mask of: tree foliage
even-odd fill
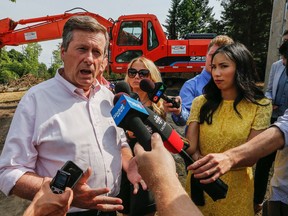
[[[165,23],[167,23],[163,25],[166,29],[168,34],[168,38],[171,39],[177,39],[177,33],[179,32],[177,24],[177,22],[178,16],[177,18],[178,12],[178,8],[181,1],[182,0],[172,0],[171,7],[172,8],[168,10],[167,20],[166,18]]]
[[[53,77],[57,69],[62,65],[62,61],[60,55],[60,43],[57,48],[57,49],[53,51],[53,57],[51,67],[49,68],[43,63],[39,63],[39,57],[41,53],[42,49],[41,45],[37,43],[29,43],[29,44],[22,46],[22,51],[20,52],[13,49],[7,51],[5,47],[0,50],[0,84],[6,84],[15,79],[21,78],[23,76],[27,74],[33,74],[35,77],[47,79]]]
[[[11,70],[9,68],[10,65],[14,65],[12,63],[12,59],[10,59],[9,55],[5,48],[2,48],[0,51],[0,84],[5,84],[12,80],[13,79],[15,79],[19,77],[19,75]]]
[[[207,32],[208,28],[209,28],[210,24],[214,19],[212,15],[212,8],[208,6],[209,0],[182,0],[182,1],[179,6],[178,14],[179,18],[178,22],[179,26],[179,31],[181,36],[185,34],[190,32],[197,33],[202,33]]]
[[[42,50],[41,45],[40,45],[37,43],[30,43],[28,44],[27,44],[23,51],[23,55],[25,56],[23,63],[24,68],[25,66],[25,71],[26,73],[30,73],[35,75],[38,76],[39,62],[38,60]]]
[[[221,4],[224,10],[223,10],[221,18],[223,29],[223,33],[228,35],[232,37],[233,39],[242,43],[251,51],[254,57],[261,80],[264,80],[266,62],[270,30],[271,19],[273,6],[273,2],[266,0],[256,0],[252,1],[246,0],[222,0]]]
[[[35,75],[33,76],[39,77],[44,76],[45,73],[47,73],[47,67],[39,63],[39,57],[42,50],[41,46],[37,43],[31,43],[22,47],[22,52],[19,52],[14,49],[8,51],[4,48],[1,49],[0,56],[0,83],[4,84],[9,82],[13,79],[16,79],[24,75],[29,73]]]
[[[19,78],[18,74],[12,71],[11,71],[4,69],[2,71],[1,69],[0,78],[0,84],[6,84],[13,80],[14,80]]]
[[[53,58],[52,56],[52,62],[51,66],[48,70],[48,72],[50,76],[50,77],[54,76],[58,68],[62,65],[62,61],[61,57],[60,52],[61,43],[59,43],[56,50],[53,50],[52,54]]]
[[[213,8],[208,6],[208,0],[172,0],[171,9],[169,9],[166,21],[164,26],[169,35],[169,39],[176,39],[183,35],[192,32],[197,33],[201,33],[205,32],[208,33],[225,34],[242,43],[252,52],[261,80],[264,79],[270,30],[271,17],[272,15],[273,1],[264,0],[256,0],[252,1],[248,0],[219,0],[223,9],[220,20],[213,19]]]
[[[207,32],[211,30],[211,24],[216,22],[213,17],[212,10],[213,8],[208,6],[209,0],[172,0],[171,9],[169,9],[168,14],[166,21],[165,20],[166,25],[163,25],[166,29],[169,35],[169,38],[174,39],[181,37],[188,33],[203,33]]]

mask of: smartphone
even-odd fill
[[[66,172],[62,170],[58,170],[56,175],[52,180],[50,186],[50,187],[53,192],[54,193],[58,194],[62,194],[64,192],[68,182],[71,176],[70,173]]]
[[[70,177],[68,181],[66,186],[72,188],[75,186],[78,181],[82,176],[83,174],[83,170],[76,165],[73,161],[67,161],[63,166],[61,169],[61,170],[66,172],[70,174]]]

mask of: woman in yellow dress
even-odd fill
[[[269,126],[272,108],[270,101],[266,98],[261,90],[256,85],[255,81],[257,75],[251,53],[247,49],[243,44],[237,43],[220,47],[213,55],[212,60],[212,78],[208,84],[204,87],[204,94],[194,99],[188,121],[187,139],[189,140],[190,146],[187,152],[196,160],[205,155],[212,153],[217,153],[222,152],[240,145],[260,133]],[[220,178],[228,185],[228,190],[226,198],[214,202],[208,195],[204,193],[204,200],[205,204],[199,207],[203,214],[209,216],[254,216],[253,203],[253,175],[251,167],[243,167],[243,168],[232,170]],[[191,172],[189,172],[187,179],[186,189],[189,194],[193,196],[193,188],[190,189]]]

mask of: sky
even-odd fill
[[[50,15],[62,14],[67,10],[77,7],[84,8],[90,12],[98,14],[105,18],[111,18],[115,20],[122,15],[136,14],[143,13],[155,14],[162,25],[167,17],[169,8],[171,8],[171,0],[105,0],[107,1],[99,0],[16,0],[16,4],[8,0],[1,0],[0,5],[0,19],[6,18],[8,17],[15,21],[22,19],[27,19],[40,17]],[[53,40],[39,43],[43,49],[39,58],[39,62],[45,63],[48,68],[51,64],[52,56],[52,51],[56,49],[61,40]],[[208,5],[214,7],[215,18],[219,20],[221,8],[219,0],[210,0]],[[13,48],[19,51],[23,50],[21,45],[16,47],[7,46],[8,51]]]

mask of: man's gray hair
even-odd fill
[[[88,16],[72,16],[65,24],[63,29],[62,38],[62,46],[66,52],[71,41],[73,37],[73,31],[76,30],[80,30],[90,32],[97,32],[95,33],[101,32],[105,35],[106,42],[104,50],[104,56],[106,56],[108,52],[109,40],[109,36],[106,27],[100,24],[97,20],[92,17]]]

